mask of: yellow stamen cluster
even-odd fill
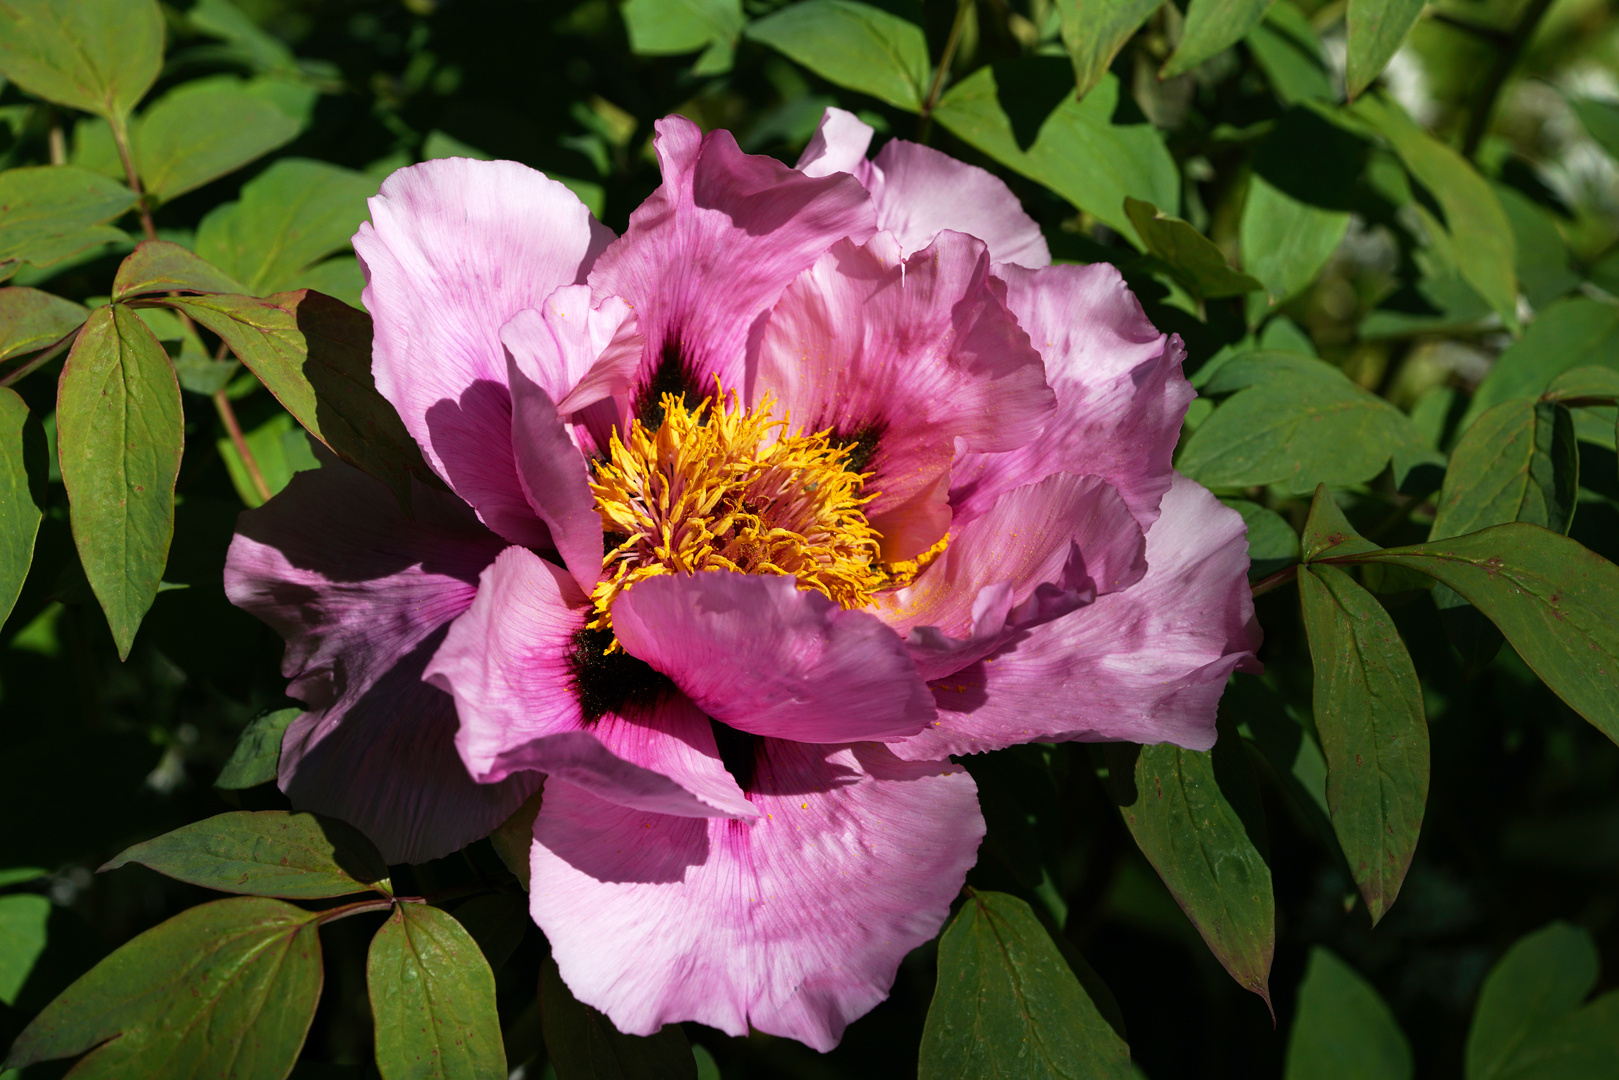
[[[861,509],[875,496],[864,492],[865,476],[848,468],[849,447],[835,445],[830,430],[808,435],[788,435],[790,419],[771,419],[773,403],[768,398],[752,411],[743,410],[738,395],[722,395],[691,408],[676,394],[662,397],[663,421],[654,432],[634,420],[624,441],[614,434],[606,461],[597,463],[591,489],[607,535],[618,542],[604,557],[604,576],[592,593],[595,616],[590,628],[611,628],[611,605],[619,594],[640,580],[660,574],[723,570],[796,576],[799,588],[815,589],[847,609],[866,605],[874,591],[893,583],[879,563],[879,537]]]

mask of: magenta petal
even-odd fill
[[[920,735],[889,744],[901,757],[918,760],[990,750],[1028,741],[1121,740],[1145,743],[1170,742],[1202,751],[1215,743],[1215,706],[1233,670],[1258,670],[1254,655],[1260,639],[1246,576],[1248,564],[1245,528],[1240,517],[1195,483],[1177,476],[1163,499],[1159,519],[1146,533],[1147,574],[1132,587],[1106,595],[1069,615],[1028,630],[995,655],[931,684],[940,710],[937,724]]]
[[[632,215],[625,235],[605,251],[589,278],[597,295],[619,295],[635,307],[646,340],[639,382],[644,389],[666,361],[679,364],[675,371],[702,395],[711,391],[716,373],[729,389],[743,384],[743,350],[751,326],[789,282],[830,245],[848,235],[864,240],[874,229],[872,206],[862,185],[849,175],[809,177],[765,156],[743,155],[729,133],[719,129],[705,136],[689,121],[676,115],[657,122],[656,146],[664,182]]]
[[[1005,454],[969,454],[955,463],[950,500],[958,520],[982,514],[1001,493],[1061,471],[1101,476],[1117,488],[1144,528],[1155,520],[1159,500],[1170,485],[1171,458],[1187,406],[1195,394],[1180,372],[1184,351],[1179,338],[1160,333],[1152,325],[1114,267],[1105,264],[1055,266],[1032,271],[1006,265],[995,270],[1007,282],[1007,303],[1044,359],[1046,376],[1057,395],[1057,410],[1039,439]]]
[[[483,574],[476,601],[455,623],[427,669],[428,680],[452,694],[461,724],[454,743],[473,778],[490,783],[527,770],[540,770],[619,804],[680,816],[752,816],[756,813],[721,763],[709,720],[670,686],[593,719],[582,713],[574,651],[591,646],[576,639],[588,616],[584,595],[566,572],[523,548],[508,548]]]
[[[603,526],[589,487],[589,468],[547,392],[524,375],[514,357],[509,372],[512,401],[512,440],[522,489],[532,509],[547,525],[552,543],[581,589],[588,592],[601,577],[603,557]]]
[[[896,239],[882,232],[862,247],[842,241],[788,287],[772,310],[757,350],[757,378],[748,391],[755,401],[770,392],[801,431],[831,429],[843,438],[875,441],[867,468],[879,493],[866,512],[885,537],[885,558],[908,559],[938,540],[949,517],[942,498],[958,440],[969,450],[1006,452],[1038,437],[1056,404],[1037,353],[1003,302],[982,242],[948,231],[925,250],[903,259]],[[934,532],[918,529],[909,544],[891,546],[896,513],[929,515]]]
[[[343,818],[372,836],[390,862],[417,862],[447,854],[493,830],[535,788],[537,778],[521,775],[495,787],[473,783],[454,753],[454,708],[448,696],[420,681],[423,667],[449,623],[472,603],[479,574],[503,546],[458,498],[417,485],[413,492],[414,520],[405,518],[387,487],[353,468],[333,462],[296,475],[286,489],[263,507],[243,513],[227,559],[224,586],[231,601],[266,622],[288,642],[282,671],[292,680],[287,692],[309,707],[284,737],[279,783],[296,807]]]
[[[817,177],[843,172],[853,174],[864,184],[869,165],[865,157],[875,130],[850,112],[834,107],[827,107],[822,119],[794,168],[808,176]]]
[[[353,241],[366,272],[365,303],[374,320],[373,368],[378,390],[394,405],[431,464],[487,523],[512,542],[544,545],[546,535],[524,501],[509,452],[510,434],[505,352],[498,335],[502,326],[518,311],[538,306],[556,287],[581,281],[611,236],[566,187],[514,162],[452,158],[431,161],[394,172],[370,202],[371,222],[361,226]]]
[[[578,999],[602,1011],[625,1033],[648,1035],[666,1023],[693,1020],[741,1037],[753,1029],[796,1039],[824,1052],[837,1044],[845,1027],[886,997],[904,955],[939,932],[985,832],[971,776],[949,762],[902,763],[881,746],[830,747],[765,740],[756,751],[756,779],[749,795],[764,815],[753,823],[690,820],[640,813],[607,804],[567,785],[549,785],[534,829],[532,914],[551,943],[562,977]]]
[[[613,605],[614,631],[623,648],[665,674],[707,714],[728,725],[753,734],[809,742],[842,742],[915,733],[934,718],[931,700],[898,635],[867,612],[842,609],[818,592],[799,589],[792,577],[709,571],[689,576],[663,575],[642,580],[621,594]]]

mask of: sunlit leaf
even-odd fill
[[[1284,104],[1293,105],[1308,100],[1331,101],[1337,97],[1320,40],[1309,20],[1290,0],[1276,0],[1270,7],[1261,23],[1252,29],[1245,40],[1277,96]]]
[[[30,288],[13,287],[0,289],[0,361],[42,349],[55,343],[81,325],[88,316],[88,310],[83,306],[50,293]]]
[[[1539,313],[1521,338],[1503,352],[1480,385],[1461,422],[1467,426],[1490,407],[1515,397],[1537,397],[1556,376],[1581,366],[1601,366],[1619,370],[1619,304],[1578,296],[1558,301]]]
[[[302,125],[259,86],[228,76],[186,82],[164,95],[144,112],[134,134],[137,169],[149,193],[164,202],[237,169],[294,139]]]
[[[36,962],[45,949],[47,942],[47,923],[53,906],[47,897],[30,892],[0,896],[0,1002],[8,1006],[14,1005]]]
[[[1073,61],[1078,95],[1082,99],[1103,77],[1121,48],[1150,15],[1160,7],[1164,0],[1060,0],[1057,5],[1061,20],[1061,37]]]
[[[1544,400],[1570,403],[1619,401],[1619,368],[1588,366],[1569,370],[1552,381],[1543,395]]]
[[[135,195],[122,184],[77,166],[37,166],[0,171],[0,281],[12,276],[22,262],[46,267],[98,245],[127,238],[122,231],[104,223],[117,218],[135,205]]]
[[[1176,50],[1160,70],[1159,77],[1168,79],[1189,71],[1240,40],[1261,21],[1272,0],[1191,0],[1187,8],[1184,29]]]
[[[1148,252],[1164,262],[1172,275],[1195,296],[1210,299],[1234,296],[1264,288],[1259,281],[1230,267],[1219,248],[1184,220],[1163,214],[1148,202],[1126,197],[1125,210]]]
[[[33,558],[36,538],[45,507],[49,455],[43,428],[14,390],[0,387],[0,624],[8,617],[22,588]]]
[[[113,300],[118,301],[145,294],[174,291],[239,293],[245,291],[242,284],[204,259],[172,241],[148,240],[142,242],[120,265],[113,283]]]
[[[0,6],[0,73],[29,92],[56,103],[102,116],[110,121],[121,121],[136,105],[158,76],[163,57],[164,17],[155,0],[11,0]]]
[[[1349,0],[1346,17],[1347,35],[1347,78],[1348,92],[1351,97],[1359,96],[1378,77],[1404,41],[1425,7],[1425,0]]]
[[[1411,1080],[1414,1071],[1410,1048],[1387,1005],[1367,981],[1325,948],[1312,948],[1300,991],[1286,1057],[1285,1080]]]
[[[628,0],[619,8],[628,30],[632,52],[644,55],[677,55],[708,49],[698,63],[696,73],[702,75],[722,73],[730,68],[735,45],[745,21],[740,0]]]
[[[383,1080],[505,1080],[507,1067],[496,1006],[494,977],[479,947],[461,924],[443,910],[422,904],[398,904],[371,943],[367,961],[367,984],[376,1030],[376,1062]]]
[[[696,1064],[684,1032],[679,1024],[669,1024],[650,1037],[625,1036],[598,1011],[575,1000],[562,980],[554,960],[547,958],[541,973],[540,999],[546,1049],[559,1080],[696,1080]]]
[[[834,84],[869,95],[898,108],[920,112],[928,86],[930,67],[927,44],[921,28],[882,9],[852,0],[808,0],[783,7],[746,27],[746,36],[779,51]]]

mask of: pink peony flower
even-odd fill
[[[673,116],[657,125],[663,183],[615,240],[562,185],[516,163],[446,159],[402,169],[385,182],[354,242],[367,273],[376,381],[453,494],[419,486],[409,521],[378,482],[335,462],[299,476],[265,507],[243,514],[225,574],[229,596],[286,637],[289,691],[309,708],[286,733],[279,781],[295,805],[345,818],[371,834],[393,862],[441,856],[489,833],[548,777],[533,834],[531,908],[572,991],[631,1034],[690,1019],[739,1035],[753,1027],[827,1049],[888,991],[903,955],[939,932],[985,832],[971,777],[948,757],[1037,740],[1128,740],[1210,747],[1218,695],[1256,648],[1242,519],[1169,466],[1190,391],[1178,339],[1156,332],[1111,265],[1053,266],[1038,229],[1000,180],[928,148],[895,140],[868,162],[869,127],[833,109],[796,168],[740,152],[732,138]]]

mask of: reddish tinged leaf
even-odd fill
[[[113,284],[112,299],[118,301],[145,294],[178,291],[202,293],[243,293],[247,291],[244,286],[208,262],[178,244],[161,240],[148,240],[143,242],[120,264]]]
[[[84,323],[90,312],[82,305],[36,289],[21,287],[0,289],[0,362],[53,345]]]

